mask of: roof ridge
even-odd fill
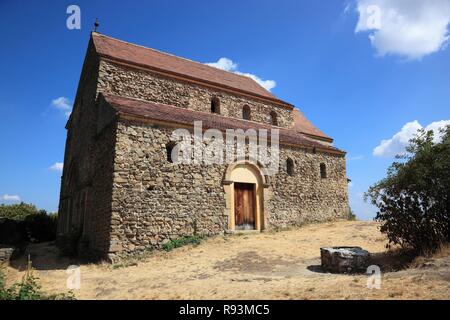
[[[256,81],[250,77],[244,75],[218,68],[209,65],[205,63],[203,63],[184,57],[180,56],[153,48],[145,46],[123,40],[106,35],[96,32],[92,32],[92,34],[96,34],[96,35],[110,39],[130,45],[153,51],[161,54],[170,56],[175,58],[182,59],[186,61],[194,63],[208,68],[214,68],[215,70],[219,70],[222,72],[231,74],[248,79],[249,79],[255,83],[269,93],[273,95],[270,91],[266,89],[262,86]]]

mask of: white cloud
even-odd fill
[[[273,80],[263,80],[257,76],[249,73],[242,73],[237,71],[234,73],[251,78],[268,91],[270,91],[276,86],[276,82]]]
[[[59,162],[57,162],[50,167],[48,168],[51,170],[58,171],[62,171],[63,169],[63,163]]]
[[[51,106],[52,106],[59,110],[63,112],[66,117],[69,117],[71,113],[72,105],[71,101],[68,98],[64,97],[61,96],[51,101]]]
[[[206,65],[207,65],[220,69],[227,71],[235,71],[237,68],[237,64],[232,61],[232,60],[225,57],[221,57],[217,62],[210,63],[206,63]]]
[[[71,104],[69,99],[65,97],[58,97],[60,98],[53,99],[51,103],[51,105],[58,109],[63,110],[70,110],[71,108]]]
[[[373,150],[373,156],[386,157],[394,156],[398,154],[405,154],[405,147],[409,144],[409,140],[412,139],[419,129],[423,128],[421,124],[416,120],[415,121],[409,122],[404,125],[400,131],[394,134],[392,138],[386,140],[382,140],[378,146]],[[434,137],[433,141],[436,143],[442,138],[442,134],[440,133],[439,129],[445,127],[446,125],[450,125],[450,120],[442,120],[431,123],[423,129],[428,131],[432,129],[434,133]]]
[[[350,2],[348,2],[344,4],[344,14],[348,13],[352,7],[352,3]]]
[[[359,20],[356,27],[355,32],[361,32],[366,31],[370,32],[369,37],[372,44],[376,49],[378,54],[382,56],[389,54],[399,55],[408,59],[419,59],[426,55],[436,52],[445,47],[450,38],[447,27],[450,22],[450,0],[356,0],[359,14]]]
[[[273,80],[264,80],[257,76],[253,74],[249,73],[244,73],[237,70],[238,67],[239,66],[230,59],[225,57],[221,57],[217,62],[209,63],[204,63],[207,65],[220,69],[227,71],[236,73],[236,74],[248,77],[254,80],[255,81],[264,88],[269,91],[275,87],[277,83]]]
[[[16,202],[20,201],[20,197],[18,195],[14,195],[4,194],[1,198],[2,200],[10,202]]]

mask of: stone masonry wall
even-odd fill
[[[211,99],[216,96],[220,101],[220,112],[222,115],[242,119],[242,109],[244,105],[248,105],[251,110],[251,120],[264,123],[270,123],[270,112],[275,111],[277,115],[278,125],[282,127],[289,128],[292,124],[292,115],[290,110],[276,105],[262,102],[258,100],[232,94],[185,82],[178,81],[145,71],[137,69],[132,69],[102,60],[99,69],[99,91],[112,94],[181,107],[210,113],[211,103]]]
[[[84,240],[87,241],[90,256],[97,258],[103,258],[111,250],[110,246],[112,216],[111,212],[113,203],[112,200],[114,164],[117,123],[113,122],[102,130],[96,137],[95,162],[95,166],[92,187],[89,194],[87,215]]]
[[[83,68],[72,114],[68,126],[59,208],[58,235],[68,236],[73,228],[81,230],[79,247],[99,257],[114,257],[151,247],[160,247],[165,241],[194,233],[212,235],[227,232],[229,216],[225,213],[226,200],[222,182],[227,165],[175,165],[167,161],[166,147],[173,128],[116,119],[105,115],[97,103],[97,95],[102,92],[166,104],[210,113],[211,98],[216,97],[220,99],[220,114],[241,119],[243,105],[249,105],[252,113],[252,120],[268,124],[270,112],[276,111],[279,126],[289,128],[292,122],[291,110],[255,99],[172,79],[149,72],[126,67],[99,59],[90,44]],[[346,217],[348,212],[347,184],[344,157],[318,153],[314,154],[299,148],[281,146],[281,168],[279,174],[271,178],[264,205],[267,215],[263,224],[266,229],[313,221],[323,221]],[[287,156],[295,161],[295,175],[288,175],[284,166]],[[320,163],[326,163],[328,177],[321,180],[319,167]]]
[[[122,120],[117,125],[117,139],[114,169],[111,246],[113,256],[149,247],[160,246],[164,241],[195,233],[211,235],[225,232],[228,228],[228,217],[225,213],[225,195],[222,182],[227,165],[215,165],[173,164],[167,161],[166,144],[170,142],[171,128]],[[347,183],[345,171],[345,157],[307,152],[300,148],[286,148],[281,146],[280,173],[270,178],[269,199],[265,199],[265,209],[268,215],[264,224],[266,229],[281,227],[313,221],[324,221],[345,218],[348,212],[347,201]],[[288,156],[295,161],[295,174],[289,177],[284,164]],[[328,177],[321,180],[319,166],[322,162],[326,164]]]
[[[99,114],[97,99],[97,94],[99,59],[91,43],[90,42],[81,74],[73,109],[67,127],[67,135],[58,214],[58,246],[64,247],[73,242],[73,238],[78,239],[78,246],[70,250],[77,250],[84,255],[89,255],[102,258],[109,252],[111,223],[111,203],[113,164],[115,143],[115,123],[110,121],[102,132],[98,132],[97,127],[99,116],[103,120],[103,114]]]
[[[58,236],[66,237],[73,229],[86,229],[83,225],[86,216],[90,214],[89,208],[97,208],[99,207],[92,203],[96,199],[90,192],[95,171],[95,154],[96,146],[95,139],[96,131],[97,111],[96,104],[99,60],[91,42],[90,42],[86,55],[78,86],[77,93],[72,112],[67,125],[67,135],[65,149],[63,174],[62,174],[59,206],[58,215]]]
[[[174,164],[167,161],[166,144],[170,143],[171,130],[163,127],[125,122],[119,122],[117,132],[116,156],[114,166],[113,203],[112,213],[113,229],[111,239],[114,248],[113,252],[124,250],[130,251],[147,247],[160,245],[164,240],[193,234],[195,229],[199,234],[211,235],[223,232],[228,222],[228,217],[224,215],[225,202],[223,189],[220,184],[223,172],[223,167],[217,165],[213,165],[206,168],[198,165],[192,165]]]
[[[281,146],[280,157],[280,173],[271,178],[271,198],[268,203],[269,218],[269,225],[283,228],[292,225],[314,222],[320,222],[346,218],[348,214],[348,187],[345,157],[322,153],[313,153],[300,148]],[[294,171],[292,175],[288,175],[286,165],[287,158],[291,158],[294,162]],[[322,179],[320,175],[320,166],[321,162],[326,165],[327,178]]]

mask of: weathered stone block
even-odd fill
[[[348,273],[365,271],[369,264],[370,258],[370,253],[367,251],[359,247],[325,247],[320,249],[321,253],[321,265],[324,270],[334,273]]]
[[[15,249],[10,247],[6,247],[4,248],[0,248],[0,263],[8,263],[10,260],[13,254]]]

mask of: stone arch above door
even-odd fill
[[[235,183],[255,184],[255,202],[256,206],[255,211],[255,230],[262,231],[265,227],[265,218],[266,216],[264,203],[268,197],[269,178],[265,171],[264,167],[256,163],[247,161],[239,161],[229,165],[225,173],[225,176],[223,181],[223,185],[225,193],[226,203],[225,213],[229,217],[228,230],[235,230]]]
[[[238,161],[233,163],[228,166],[224,177],[223,184],[226,185],[232,183],[233,181],[232,175],[235,170],[244,167],[254,172],[255,176],[260,176],[262,185],[266,188],[268,187],[270,183],[269,176],[265,167],[258,162],[248,161]],[[244,180],[240,182],[245,182]]]

